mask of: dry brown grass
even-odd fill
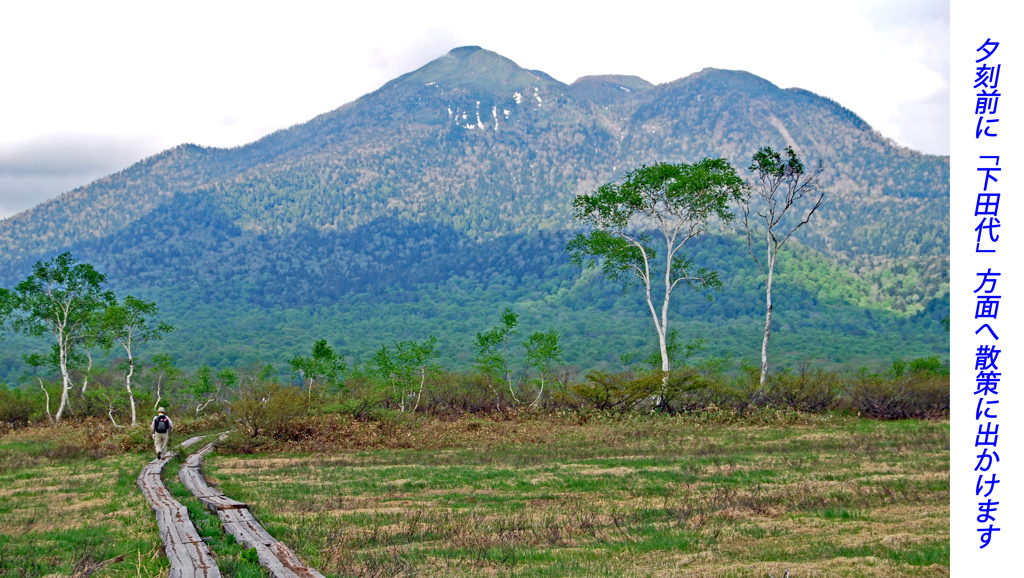
[[[228,493],[251,503],[273,531],[326,571],[343,575],[458,575],[745,576],[790,575],[841,576],[945,575],[948,562],[948,428],[943,422],[883,423],[849,419],[798,419],[773,427],[681,419],[617,419],[597,417],[583,422],[568,420],[468,420],[392,428],[385,436],[371,424],[348,423],[351,437],[334,438],[332,454],[224,456],[211,458],[212,474]],[[262,449],[277,452],[304,446],[299,440],[269,442]]]

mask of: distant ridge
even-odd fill
[[[463,46],[343,106],[244,146],[228,149],[180,145],[0,222],[0,286],[21,280],[34,262],[68,250],[102,270],[122,288],[179,298],[184,321],[199,303],[252,303],[255,311],[293,311],[300,307],[338,306],[352,295],[391,294],[400,286],[409,300],[419,294],[409,280],[432,286],[465,276],[489,287],[490,279],[513,278],[537,300],[555,299],[552,287],[538,281],[552,275],[568,284],[577,272],[564,263],[564,237],[572,229],[571,200],[645,162],[692,162],[704,157],[724,157],[743,173],[757,147],[794,145],[808,164],[824,163],[823,185],[830,191],[819,217],[801,232],[799,241],[869,288],[852,292],[828,289],[848,301],[908,315],[937,314],[948,300],[949,159],[898,147],[841,104],[799,88],[782,89],[750,73],[709,68],[660,86],[629,75],[585,76],[568,85],[489,50]],[[487,256],[473,256],[474,247],[486,247]]]
[[[570,88],[574,94],[598,104],[606,104],[622,100],[631,97],[635,94],[649,90],[655,86],[640,77],[625,75],[599,75],[595,76],[584,76],[571,83]]]

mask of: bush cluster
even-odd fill
[[[507,383],[491,375],[431,369],[418,403],[400,403],[386,380],[357,370],[333,386],[313,389],[282,383],[267,370],[252,371],[227,380],[215,393],[189,396],[165,392],[162,401],[175,421],[176,436],[234,427],[237,432],[230,442],[237,451],[253,451],[263,443],[309,440],[323,434],[321,428],[330,423],[336,435],[360,435],[373,442],[401,448],[399,432],[408,430],[421,415],[450,421],[466,415],[517,416],[533,413],[555,413],[585,420],[595,414],[642,414],[650,411],[747,417],[782,410],[788,413],[821,414],[835,411],[877,419],[934,418],[949,416],[949,369],[934,358],[896,362],[885,372],[847,375],[807,367],[774,373],[762,385],[757,367],[742,365],[738,373],[729,374],[721,363],[677,369],[664,379],[660,371],[591,371],[579,380],[576,372],[567,370],[547,381],[542,396],[537,384],[519,383],[514,396]],[[154,396],[140,391],[137,396],[140,411],[138,428],[126,427],[124,408],[113,414],[108,392],[114,387],[99,375],[84,395],[76,396],[68,427],[87,427],[93,450],[79,443],[68,444],[70,452],[84,455],[94,451],[148,451],[151,445],[148,428]],[[0,388],[0,434],[33,423],[48,423],[42,391]],[[374,427],[366,431],[346,424],[369,423]]]
[[[711,410],[726,410],[742,415],[759,408],[786,409],[804,413],[846,412],[878,419],[935,418],[949,416],[949,369],[931,358],[907,363],[898,360],[888,372],[872,374],[864,371],[852,376],[802,366],[797,372],[784,371],[768,376],[764,384],[759,383],[758,368],[745,366],[738,377],[727,377],[719,372],[708,372],[689,368],[673,372],[665,383],[657,371],[645,374],[594,372],[587,374],[585,383],[574,386],[572,390],[589,407],[600,410],[624,410],[660,408],[672,412],[690,413]]]

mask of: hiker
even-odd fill
[[[158,414],[151,423],[151,433],[154,441],[157,454],[157,459],[161,459],[163,455],[167,450],[170,432],[174,429],[171,421],[165,414],[165,409],[162,407],[158,407]]]

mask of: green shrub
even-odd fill
[[[936,376],[949,375],[949,367],[941,362],[937,355],[928,357],[915,359],[908,362],[902,359],[895,359],[887,373],[895,379],[903,377],[907,374],[932,375]]]
[[[949,375],[949,367],[941,362],[937,356],[932,356],[925,358],[913,359],[909,364],[910,372],[914,374],[934,375],[936,376]]]
[[[351,416],[360,419],[367,419],[376,411],[386,406],[389,396],[377,379],[364,375],[357,375],[346,379],[344,393],[336,393],[323,397],[314,412],[318,414],[338,414]]]
[[[288,428],[294,420],[309,413],[307,396],[297,388],[276,383],[264,383],[245,389],[238,400],[233,405],[233,414],[240,427],[254,438],[264,435],[275,437],[286,437]]]
[[[44,408],[42,403],[24,392],[15,390],[11,391],[0,385],[0,423],[5,423],[16,427],[27,425],[35,415],[44,413]]]

